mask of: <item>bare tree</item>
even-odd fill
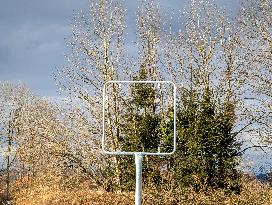
[[[67,42],[72,51],[66,58],[70,63],[71,67],[60,69],[56,76],[57,81],[60,87],[85,102],[92,120],[91,127],[92,132],[90,138],[96,138],[97,142],[99,139],[99,132],[101,135],[102,88],[104,82],[111,80],[118,80],[126,78],[126,57],[124,45],[125,14],[125,10],[122,4],[118,1],[103,0],[103,1],[95,0],[90,2],[90,12],[86,15],[82,13],[74,17],[72,25],[72,35]],[[109,123],[117,128],[117,136],[118,134],[118,121],[116,117],[118,111],[116,107],[117,105],[115,94],[117,89],[113,86],[113,99],[107,99],[107,107],[113,107],[114,113],[107,113],[109,116]],[[120,184],[120,179],[119,161],[117,157],[113,157],[116,166],[115,174],[117,175],[115,183]]]
[[[269,52],[264,52],[262,57],[255,55],[249,40],[244,40],[252,34],[247,26],[243,26],[243,14],[239,18],[239,24],[230,20],[224,12],[213,3],[205,0],[201,1],[192,1],[189,9],[182,14],[185,20],[184,26],[176,25],[174,30],[172,25],[173,21],[171,14],[168,21],[163,21],[164,17],[159,7],[154,1],[142,2],[138,9],[137,14],[136,48],[138,48],[138,53],[136,57],[129,56],[125,46],[125,9],[120,1],[101,0],[92,0],[88,15],[81,13],[75,16],[71,25],[72,35],[67,41],[71,51],[66,57],[70,65],[55,72],[55,78],[60,88],[64,90],[84,104],[87,115],[81,115],[90,128],[87,133],[80,130],[68,129],[71,137],[67,142],[66,150],[74,140],[71,133],[80,133],[79,141],[85,141],[86,133],[90,136],[88,144],[94,144],[93,148],[85,148],[94,155],[88,157],[102,156],[99,150],[99,136],[101,136],[102,108],[102,87],[105,82],[112,80],[135,79],[140,70],[146,70],[148,79],[154,80],[165,79],[174,81],[178,86],[179,100],[184,100],[184,93],[196,92],[201,95],[208,91],[212,93],[212,97],[216,102],[216,112],[228,115],[234,125],[232,139],[239,141],[239,137],[247,131],[256,130],[254,126],[257,122],[265,123],[264,116],[269,116],[258,111],[249,106],[248,101],[249,88],[265,94],[266,98],[257,98],[263,102],[269,98],[269,90],[251,82],[261,79],[263,83],[269,81],[265,72],[261,71],[257,74],[250,66],[249,60],[258,61],[258,66],[263,68],[271,62],[266,59]],[[113,150],[119,150],[122,137],[120,125],[120,117],[122,113],[118,86],[114,85],[107,89],[106,100],[107,135],[111,138],[109,147]],[[112,182],[120,186],[120,157],[107,157],[105,163],[114,168],[115,177]],[[78,156],[78,162],[84,162],[86,156],[83,149],[69,152],[73,157]],[[262,41],[268,42],[262,49],[267,49],[269,43],[266,30],[259,30]],[[250,12],[245,12],[246,15],[256,19]],[[269,3],[264,3],[263,8],[267,10]],[[76,116],[72,108],[71,117]],[[69,116],[64,124],[70,123]],[[270,22],[265,18],[267,26]],[[272,104],[266,103],[268,107]]]
[[[21,132],[21,127],[17,124],[19,117],[20,119],[21,112],[24,107],[27,103],[32,97],[30,92],[22,83],[14,84],[4,81],[0,81],[0,94],[1,92],[0,101],[0,130],[1,154],[3,158],[4,163],[4,167],[0,168],[4,170],[6,182],[6,188],[7,198],[10,199],[11,185],[12,179],[14,179],[14,166],[16,161],[17,149],[16,139],[17,135]]]
[[[272,34],[271,30],[272,26],[271,24],[272,18],[272,5],[270,1],[266,0],[253,1],[249,0],[247,1],[243,1],[239,19],[240,37],[242,46],[241,49],[241,55],[247,63],[247,73],[249,82],[248,83],[246,100],[251,110],[252,119],[255,118],[254,122],[257,123],[254,130],[254,133],[266,141],[271,141],[271,126],[272,122],[271,101],[272,94],[271,90],[272,82],[271,76],[272,72]]]

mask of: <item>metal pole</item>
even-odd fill
[[[142,164],[143,154],[141,153],[135,153],[135,157],[136,171],[136,180],[135,197],[135,205],[141,205],[142,191]]]

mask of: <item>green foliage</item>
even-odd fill
[[[164,116],[158,110],[159,105],[156,101],[156,89],[154,84],[146,83],[142,83],[140,84],[132,84],[131,89],[132,98],[128,104],[132,108],[128,108],[125,116],[126,120],[125,124],[121,126],[122,128],[122,132],[125,133],[125,137],[121,139],[121,144],[122,150],[127,150],[135,152],[157,152],[160,144],[169,143],[169,131],[168,125],[165,121]],[[147,186],[160,183],[160,166],[162,159],[157,157],[145,156],[143,163],[143,178],[144,182]],[[121,179],[122,189],[134,190],[135,169],[134,158],[132,157],[122,157],[121,164],[122,174]],[[137,76],[135,76],[133,80],[147,80],[147,73],[145,69],[141,68]]]
[[[222,104],[218,103],[209,89],[206,89],[202,94],[192,90],[184,94],[177,110],[177,151],[172,157],[145,157],[143,164],[143,178],[146,186],[158,186],[162,181],[160,174],[161,165],[164,160],[168,161],[170,165],[170,169],[175,179],[177,185],[184,188],[191,187],[196,191],[211,188],[219,188],[239,192],[239,175],[236,169],[237,161],[240,145],[231,133],[235,122],[235,106],[232,102],[228,101]],[[173,138],[173,108],[168,108],[167,116],[163,116],[157,111],[159,106],[156,102],[156,87],[151,84],[146,83],[142,84],[135,84],[131,87],[132,97],[129,103],[131,107],[126,114],[126,124],[122,126],[126,137],[121,140],[122,150],[128,150],[136,152],[148,151],[149,152],[157,152],[159,143],[162,148],[161,152],[169,152],[172,150]],[[134,190],[135,168],[134,157],[121,157],[121,169],[122,171],[121,182],[123,190]],[[146,72],[142,69],[134,80],[145,80],[147,77]]]
[[[215,106],[215,100],[211,98],[212,94],[209,90],[206,90],[202,96],[192,92],[185,96],[184,95],[183,107],[178,108],[177,117],[177,127],[178,145],[177,152],[173,158],[172,161],[176,178],[180,187],[186,187],[190,186],[197,190],[209,187],[228,189],[230,190],[239,191],[239,176],[235,168],[237,164],[237,155],[240,145],[234,138],[231,132],[233,128],[234,118],[234,106],[229,101],[221,110]]]

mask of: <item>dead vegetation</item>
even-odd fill
[[[175,189],[160,189],[160,190],[149,188],[144,190],[143,199],[143,205],[220,205],[230,205],[234,204],[245,205],[270,205],[272,202],[272,188],[268,185],[262,183],[253,178],[249,179],[244,177],[242,183],[242,190],[241,194],[228,193],[223,190],[211,190],[199,192],[198,193],[189,189],[185,190]],[[43,179],[36,179],[30,186],[22,186],[14,192],[14,197],[13,202],[17,205],[81,205],[81,204],[88,205],[134,205],[134,192],[125,192],[121,193],[109,192],[87,187],[85,183],[78,184],[75,188],[66,188],[55,182],[45,184]]]

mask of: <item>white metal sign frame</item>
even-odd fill
[[[105,154],[120,155],[134,155],[135,157],[136,173],[136,180],[135,199],[135,205],[141,205],[142,187],[142,160],[144,155],[149,155],[164,156],[173,154],[176,150],[176,87],[174,83],[170,81],[108,81],[104,84],[103,91],[103,124],[102,145],[102,150]],[[132,84],[133,83],[137,83],[141,84],[145,83],[156,84],[156,83],[161,84],[171,84],[173,87],[173,106],[174,122],[173,143],[173,149],[172,151],[167,153],[165,152],[161,153],[161,152],[138,152],[116,151],[109,151],[105,149],[105,127],[106,129],[105,120],[105,112],[106,92],[106,88],[109,83],[118,83],[116,84],[124,83]]]

